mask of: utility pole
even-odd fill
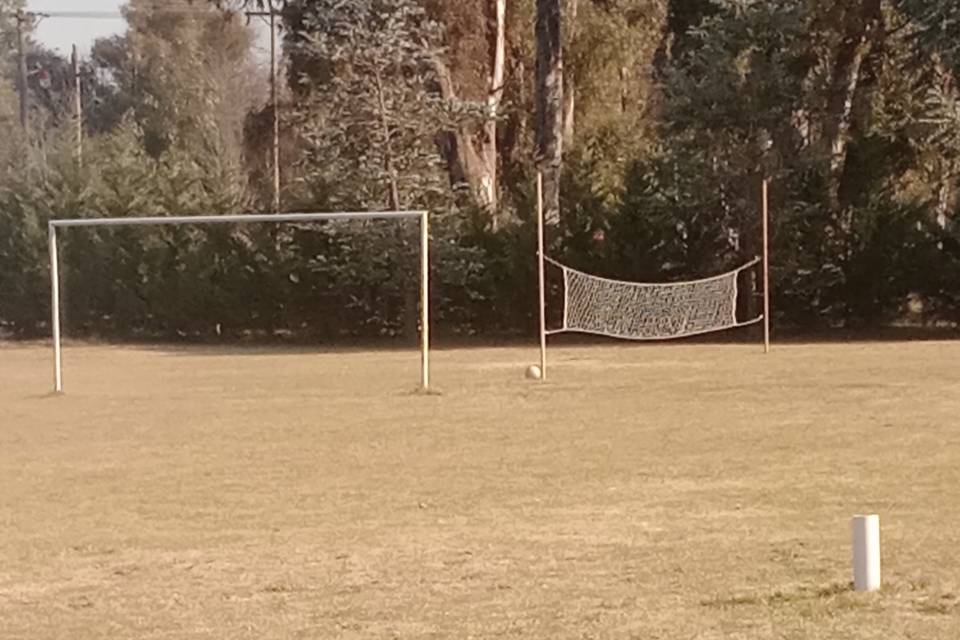
[[[27,19],[27,15],[20,9],[16,15],[18,39],[18,78],[20,105],[20,119],[21,125],[25,132],[29,130],[29,110],[28,81],[26,59],[26,35],[25,31]]]
[[[83,124],[82,101],[82,88],[79,59],[76,45],[72,45],[72,67],[74,83],[73,99],[74,105],[74,112],[76,131],[76,152],[77,162],[79,167],[83,167]]]

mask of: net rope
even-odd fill
[[[640,283],[603,278],[570,268],[550,258],[545,260],[563,270],[564,278],[564,302],[563,327],[547,333],[580,332],[630,340],[665,340],[705,334],[756,323],[762,320],[762,315],[746,322],[738,322],[736,315],[738,291],[737,279],[741,272],[758,264],[759,258],[727,273],[698,280],[668,283]]]

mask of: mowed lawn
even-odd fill
[[[416,352],[342,352],[66,346],[64,397],[48,396],[52,378],[49,349],[34,345],[0,345],[0,639],[569,638],[707,639],[734,638],[858,639],[960,638],[960,342],[919,343],[780,345],[767,357],[755,346],[611,346],[554,349],[548,383],[524,381],[523,369],[538,358],[535,348],[438,351],[434,354],[435,395],[413,394],[419,377]],[[882,526],[884,589],[876,595],[850,591],[850,516],[878,512]]]

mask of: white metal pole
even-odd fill
[[[50,261],[51,287],[51,317],[52,335],[54,350],[54,392],[62,392],[63,387],[62,383],[60,319],[60,304],[57,239],[56,227],[50,223],[48,230]]]
[[[543,190],[543,173],[538,171],[537,178],[537,214],[538,236],[538,268],[539,290],[539,314],[540,360],[541,380],[545,381],[547,377],[547,367],[546,342],[547,338],[546,329],[545,284],[544,221]]]
[[[862,515],[853,517],[851,525],[852,533],[854,587],[856,591],[875,591],[881,587],[880,536],[879,515]]]
[[[764,353],[770,353],[770,328],[771,324],[770,313],[770,299],[771,295],[770,286],[769,249],[769,215],[768,180],[764,178],[763,185],[763,263],[764,309]]]
[[[425,210],[421,215],[421,352],[421,384],[424,391],[429,390],[429,350],[430,346],[429,327],[429,290],[430,278],[429,267],[430,263],[429,256],[429,213]]]
[[[423,211],[415,210],[395,211],[308,213],[250,214],[159,216],[104,218],[81,218],[52,220],[51,223],[58,227],[88,227],[142,225],[214,224],[219,223],[249,223],[314,222],[328,220],[339,220],[356,219],[360,220],[416,218],[422,215]]]

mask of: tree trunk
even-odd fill
[[[560,0],[537,0],[536,28],[537,46],[537,164],[544,177],[544,204],[546,221],[551,224],[558,224],[560,216],[560,176],[562,161],[564,122],[562,34]]]
[[[20,112],[20,123],[24,131],[29,133],[29,97],[28,76],[26,60],[26,33],[27,27],[25,14],[19,10],[15,17],[17,25],[18,45],[17,53],[18,57],[18,85]]]
[[[481,203],[489,208],[492,218],[492,227],[496,230],[499,204],[497,122],[504,91],[506,55],[506,0],[489,0],[493,3],[495,28],[493,39],[490,81],[487,99],[488,115],[480,145],[480,154],[483,158],[484,172],[481,178]]]
[[[567,73],[564,78],[564,84],[563,143],[565,148],[569,149],[573,147],[575,135],[576,90],[575,74]],[[579,0],[567,0],[567,12],[565,22],[569,31],[567,41],[571,47],[576,46],[577,36],[577,21]]]
[[[629,106],[629,87],[628,83],[629,75],[628,77],[629,71],[627,66],[623,65],[619,68],[620,107],[620,114],[622,115],[626,114]]]
[[[563,116],[564,120],[563,129],[563,143],[565,148],[569,149],[573,147],[575,134],[575,95],[576,91],[572,83],[568,83],[571,85],[564,88],[564,112]]]
[[[952,154],[950,158],[942,157],[938,162],[939,184],[937,192],[937,224],[941,229],[945,229],[952,213],[957,209],[956,177],[960,172],[960,161]],[[949,103],[956,104],[960,99],[955,76],[955,71],[949,66],[940,61],[934,61],[939,89]]]
[[[389,209],[396,211],[401,209],[397,174],[394,164],[391,143],[392,135],[389,124],[389,115],[384,94],[382,79],[379,72],[375,72],[374,77],[377,94],[378,106],[378,114],[380,118],[381,133],[383,137],[384,169],[389,185]]]
[[[951,210],[951,189],[950,178],[944,177],[941,181],[938,189],[936,211],[937,213],[936,222],[940,229],[946,229],[949,218],[949,213]]]
[[[451,181],[454,185],[466,184],[476,203],[488,209],[491,215],[491,226],[496,230],[499,205],[499,179],[500,151],[498,147],[498,124],[504,92],[507,58],[506,52],[507,0],[483,0],[483,18],[475,27],[485,29],[487,48],[487,62],[483,96],[470,95],[470,74],[455,79],[456,59],[450,63],[439,53],[432,61],[442,98],[450,103],[459,100],[461,91],[466,90],[466,100],[482,99],[486,107],[485,118],[479,129],[472,123],[459,123],[439,137],[440,152],[445,158]],[[456,72],[463,75],[463,68]]]
[[[659,42],[653,58],[653,75],[658,78],[663,79],[670,62],[682,56],[693,37],[692,28],[700,24],[704,18],[715,14],[719,9],[719,5],[711,0],[665,0],[663,28]]]
[[[826,202],[835,213],[841,209],[840,193],[846,162],[850,129],[852,125],[853,105],[860,83],[863,64],[871,49],[874,34],[882,21],[881,0],[860,0],[857,7],[846,11],[844,17],[843,38],[838,48],[834,63],[829,98],[825,136],[829,151]]]

